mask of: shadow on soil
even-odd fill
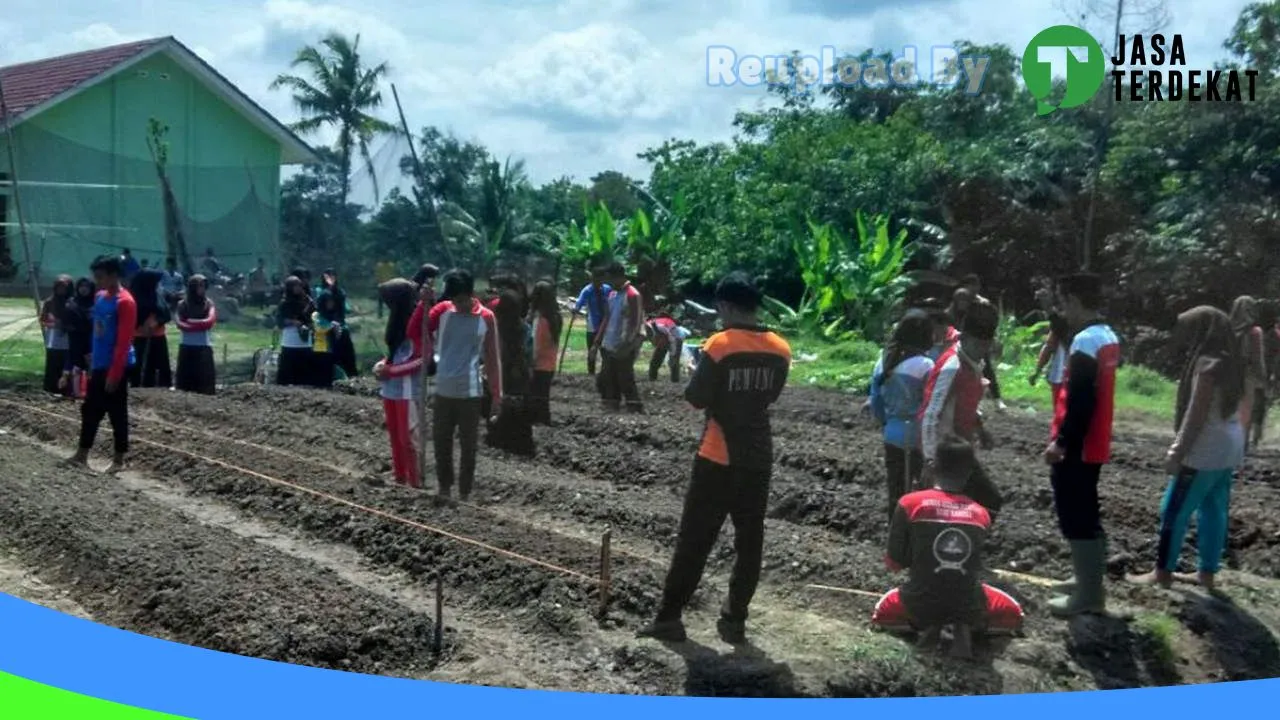
[[[1280,647],[1269,628],[1224,594],[1206,596],[1188,592],[1179,618],[1190,631],[1206,641],[1223,671],[1226,680],[1235,681],[1280,677]]]
[[[686,663],[686,679],[684,694],[688,696],[785,698],[814,697],[798,688],[795,677],[789,665],[774,661],[764,652],[748,641],[725,654],[689,639],[683,642],[663,642],[664,646],[681,657]]]
[[[1072,618],[1068,624],[1068,650],[1073,659],[1092,676],[1098,689],[1122,689],[1156,685],[1176,684],[1179,680],[1176,669],[1164,660],[1159,643],[1135,630],[1132,619],[1099,615],[1081,615]]]

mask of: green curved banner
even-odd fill
[[[194,720],[181,717],[123,705],[63,690],[0,672],[0,717],[15,720]]]

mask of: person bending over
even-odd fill
[[[683,354],[683,342],[691,334],[689,330],[681,326],[669,315],[661,315],[646,322],[644,329],[645,336],[653,345],[654,351],[649,364],[649,381],[657,381],[664,359],[668,362],[671,382],[678,383],[680,379],[680,365]]]
[[[972,443],[976,440],[985,450],[993,445],[993,439],[984,427],[979,407],[984,392],[983,359],[989,351],[998,323],[998,312],[988,303],[974,303],[965,315],[960,338],[939,357],[926,382],[923,403],[919,414],[926,483],[932,482],[929,476],[935,471],[937,445],[941,438],[953,435]],[[975,462],[966,493],[994,515],[1000,511],[1004,500],[980,463]]]
[[[952,655],[959,657],[972,656],[972,634],[1012,634],[1021,628],[1024,614],[1018,602],[1006,593],[981,581],[983,550],[992,522],[988,510],[963,493],[976,464],[972,446],[959,438],[948,438],[938,445],[934,487],[909,493],[897,501],[890,527],[885,564],[893,571],[907,570],[909,579],[901,586],[889,591],[876,604],[872,618],[873,626],[892,631],[913,631],[921,633],[922,644],[935,643],[944,627],[951,626],[953,633]]]
[[[705,412],[706,420],[701,445],[694,460],[691,482],[685,499],[676,548],[665,582],[662,600],[654,622],[639,632],[639,636],[677,642],[687,638],[681,615],[701,580],[705,565],[727,516],[733,522],[735,559],[726,600],[717,626],[721,637],[730,644],[743,642],[748,609],[760,578],[765,519],[773,459],[773,444],[769,410],[785,386],[791,360],[791,349],[784,339],[760,325],[758,315],[762,294],[744,273],[732,273],[720,282],[715,292],[719,314],[725,329],[711,336],[703,346],[703,355],[684,392],[690,405]]]

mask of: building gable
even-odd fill
[[[174,63],[241,116],[279,144],[281,164],[309,163],[319,161],[315,151],[200,58],[173,37],[138,42],[0,68],[0,85],[8,112],[15,126],[55,107],[68,100],[161,54]]]

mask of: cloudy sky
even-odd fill
[[[361,33],[361,49],[368,59],[388,61],[411,128],[434,124],[482,142],[498,155],[524,158],[532,179],[541,182],[566,174],[583,179],[610,167],[644,177],[648,168],[635,154],[672,136],[704,141],[730,138],[733,111],[762,103],[763,89],[707,86],[708,46],[730,46],[740,55],[767,55],[797,50],[816,55],[827,45],[846,51],[949,45],[956,39],[1006,43],[1019,52],[1040,28],[1077,19],[1081,6],[1104,0],[901,0],[895,3],[848,0],[531,0],[451,2],[396,0],[137,0],[128,3],[97,0],[62,0],[53,12],[47,0],[4,0],[5,11],[0,17],[0,65],[154,36],[173,35],[204,57],[252,97],[285,121],[297,119],[287,94],[267,90],[272,77],[286,69],[297,48],[332,30]],[[1208,67],[1224,56],[1221,44],[1246,0],[1167,0],[1170,18],[1164,32],[1183,34],[1189,67]],[[400,147],[384,147],[374,162],[380,174],[392,174]],[[1110,31],[1108,19],[1087,24],[1099,37]],[[383,116],[396,120],[389,90]],[[1135,18],[1128,32],[1148,30]],[[1129,0],[1129,7],[1154,0]]]

